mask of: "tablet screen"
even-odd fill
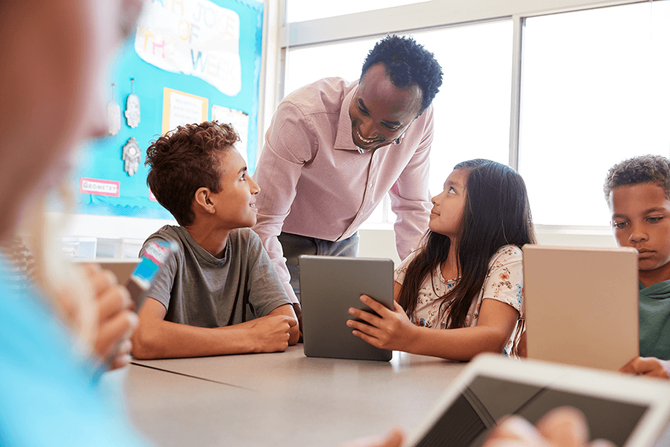
[[[305,356],[317,357],[389,361],[392,357],[392,351],[378,348],[353,335],[352,330],[345,322],[353,317],[347,311],[352,307],[370,311],[360,300],[360,295],[365,294],[382,303],[389,309],[393,309],[393,262],[389,259],[379,259],[302,255],[299,259],[301,298]]]
[[[417,447],[450,446],[457,447],[469,447],[480,446],[497,421],[506,415],[515,414],[522,416],[534,424],[544,415],[552,409],[562,406],[576,407],[584,413],[587,419],[592,439],[606,439],[620,446],[625,443],[644,414],[648,407],[643,405],[574,393],[548,387],[535,386],[482,375],[475,377],[466,389],[458,396],[417,444]]]

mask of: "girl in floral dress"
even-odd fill
[[[363,321],[347,320],[354,334],[376,347],[458,360],[468,360],[482,352],[498,352],[517,358],[518,339],[525,328],[523,310],[522,245],[536,242],[525,184],[521,176],[508,166],[488,160],[476,159],[457,164],[445,182],[443,192],[433,198],[429,226],[422,247],[406,258],[396,270],[394,288],[395,310],[391,311],[368,296],[362,295],[360,300],[379,315],[352,308],[348,311],[352,316]]]

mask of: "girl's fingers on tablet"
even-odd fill
[[[379,314],[380,314],[385,311],[389,311],[389,309],[385,306],[377,301],[373,298],[367,295],[364,294],[360,296],[360,301],[366,305]]]
[[[381,322],[381,318],[378,316],[368,312],[353,307],[349,309],[348,313],[353,316],[370,324],[371,325],[378,327]]]
[[[353,329],[354,329],[360,332],[371,335],[374,335],[373,331],[378,330],[373,326],[359,321],[351,320],[347,320],[347,325]]]
[[[352,333],[355,336],[360,338],[371,345],[378,348],[382,348],[378,339],[367,334],[359,330],[353,330]]]

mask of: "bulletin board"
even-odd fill
[[[117,133],[91,143],[84,147],[74,179],[78,182],[77,209],[78,213],[171,219],[170,213],[157,203],[146,184],[148,169],[144,164],[148,146],[167,130],[181,124],[216,119],[233,125],[242,140],[236,147],[246,160],[250,171],[254,173],[258,145],[257,136],[258,98],[262,52],[263,2],[251,0],[152,0],[147,3],[134,35],[121,50],[113,66],[108,95],[110,105],[118,104],[120,111],[120,127]],[[126,104],[131,93],[139,100],[139,124],[133,123],[133,104]],[[132,137],[135,141],[139,151],[128,145]]]

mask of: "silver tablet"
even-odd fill
[[[556,247],[528,244],[523,247],[524,289],[525,314],[527,327],[527,356],[532,359],[563,363],[579,366],[600,368],[616,371],[631,359],[639,354],[638,279],[638,252],[631,248],[604,248]]]
[[[608,439],[618,446],[653,446],[666,429],[670,416],[670,381],[625,375],[612,372],[533,360],[513,360],[499,355],[483,354],[474,359],[444,394],[422,423],[407,439],[403,447],[429,447],[436,446],[469,447],[480,446],[495,424],[505,415],[514,414],[522,416],[534,424],[549,411],[560,406],[572,406],[582,411],[586,417],[592,439]]]
[[[360,295],[365,294],[384,304],[388,309],[393,309],[393,260],[387,259],[318,256],[304,256],[299,257],[300,286],[303,326],[304,350],[306,356],[366,360],[378,360],[387,361],[391,359],[393,352],[374,347],[352,334],[352,329],[345,324],[351,317],[347,310],[351,307],[372,311],[360,302]]]

